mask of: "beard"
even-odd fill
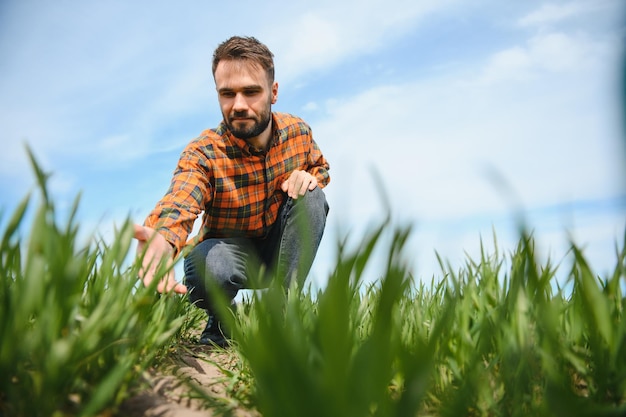
[[[256,117],[248,114],[248,112],[234,113],[232,117],[224,117],[225,123],[233,135],[234,136],[240,139],[247,140],[258,136],[263,133],[270,123],[271,119],[271,107],[267,106],[265,110]],[[234,118],[243,118],[249,118],[249,120],[244,123],[242,123],[232,119]],[[248,124],[253,120],[255,122],[251,125]],[[237,123],[240,126],[236,126]]]

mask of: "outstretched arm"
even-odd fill
[[[137,255],[141,254],[145,251],[141,268],[139,272],[141,278],[145,286],[149,286],[153,279],[158,267],[162,260],[166,262],[166,266],[169,270],[157,285],[157,290],[161,293],[172,291],[172,289],[175,293],[184,294],[188,291],[185,285],[176,282],[174,271],[171,267],[173,262],[173,257],[174,251],[172,247],[162,235],[152,228],[135,224],[134,227],[134,237],[138,240]]]

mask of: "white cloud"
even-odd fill
[[[364,197],[370,204],[354,204],[346,215],[362,218],[375,215],[380,209],[372,186],[370,165],[377,164],[395,208],[418,219],[441,219],[480,213],[508,212],[511,202],[494,184],[494,172],[504,178],[526,207],[614,194],[618,189],[619,157],[614,151],[619,138],[618,121],[607,94],[614,84],[606,65],[610,57],[598,52],[604,49],[585,39],[550,33],[530,39],[524,47],[514,47],[486,58],[485,71],[474,75],[466,73],[441,73],[440,77],[372,89],[350,99],[330,101],[327,105],[328,118],[315,126],[316,135],[329,157],[341,206],[349,207],[345,200],[361,201]],[[521,70],[533,77],[520,77]],[[599,65],[585,65],[589,62],[599,62]]]
[[[519,19],[517,24],[521,27],[530,27],[554,25],[570,19],[581,17],[594,12],[613,8],[619,3],[614,0],[576,0],[557,3],[552,2],[543,4],[538,8]]]
[[[562,33],[550,33],[543,35],[534,37],[529,42],[529,52],[533,62],[545,69],[553,71],[565,71],[575,69],[579,69],[598,57],[593,43],[586,39],[585,36],[572,37]]]
[[[580,14],[587,10],[594,8],[593,4],[598,2],[596,0],[591,1],[573,1],[559,4],[551,3],[544,4],[532,12],[519,19],[518,24],[523,27],[528,26],[544,25],[550,23],[556,23]]]
[[[622,192],[622,167],[618,113],[611,94],[615,89],[619,52],[614,37],[594,37],[583,31],[548,30],[535,33],[528,38],[465,66],[463,71],[442,68],[437,77],[373,88],[351,98],[328,100],[325,107],[329,117],[314,126],[317,137],[330,160],[333,181],[327,191],[335,208],[331,213],[331,224],[362,224],[368,219],[379,219],[383,207],[372,180],[372,165],[377,165],[395,214],[417,223],[408,253],[414,254],[419,276],[423,279],[441,275],[434,254],[435,249],[456,268],[462,265],[467,253],[475,259],[480,254],[479,239],[481,235],[490,253],[493,247],[491,231],[495,227],[499,245],[506,250],[513,248],[518,238],[512,217],[514,205],[518,202],[532,213],[535,208],[564,202],[609,197]],[[589,225],[584,213],[576,213],[570,224],[560,219],[530,216],[531,227],[537,226],[538,255],[560,261],[568,249],[565,230],[575,233],[576,242],[585,246],[594,267],[608,268],[614,261],[611,236],[620,236],[623,214],[602,215],[602,221]],[[504,180],[508,189],[498,186],[494,172]]]
[[[316,111],[318,108],[319,107],[317,103],[315,102],[307,102],[302,108],[303,111],[305,112],[309,112]]]
[[[505,80],[521,80],[530,78],[532,75],[531,71],[532,65],[532,61],[529,53],[526,49],[516,46],[506,50],[496,53],[490,60],[484,72],[484,78],[486,82]]]
[[[277,67],[281,80],[288,82],[311,73],[328,70],[340,62],[365,54],[370,54],[417,25],[421,20],[430,15],[461,3],[457,0],[428,0],[416,2],[411,0],[397,0],[391,3],[383,0],[371,0],[366,3],[356,0],[338,2],[330,0],[305,5],[303,10],[292,12],[293,16],[282,24],[270,26],[263,31],[262,37],[273,48],[276,55]]]
[[[490,58],[484,70],[483,77],[484,82],[500,82],[528,80],[541,75],[540,73],[545,71],[552,72],[578,72],[585,71],[590,66],[597,66],[600,60],[615,59],[615,48],[607,48],[602,44],[589,39],[585,34],[579,33],[571,35],[559,32],[547,32],[532,37],[522,46],[517,45],[496,53]],[[608,55],[612,52],[613,56]]]

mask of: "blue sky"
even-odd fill
[[[140,223],[165,191],[179,154],[187,142],[221,120],[210,69],[213,48],[232,35],[254,35],[275,52],[280,95],[274,109],[297,114],[310,122],[316,139],[331,164],[332,181],[326,191],[331,207],[327,231],[310,279],[323,284],[334,260],[337,237],[347,233],[355,246],[370,225],[380,220],[388,203],[395,223],[415,225],[407,252],[419,279],[440,275],[434,251],[455,266],[478,254],[481,240],[492,248],[494,229],[499,250],[513,250],[517,237],[514,215],[520,208],[534,232],[541,255],[563,263],[570,237],[584,249],[593,267],[603,276],[615,265],[614,246],[622,243],[626,228],[625,143],[620,124],[619,82],[626,15],[622,0],[593,0],[504,2],[499,0],[391,0],[292,2],[285,1],[221,3],[194,1],[167,2],[5,1],[0,4],[0,117],[4,147],[0,157],[1,206],[9,211],[35,184],[23,146],[27,142],[45,169],[53,173],[50,186],[61,211],[81,192],[80,221],[83,230],[111,238],[113,227],[129,216]],[[373,266],[368,279],[375,279],[379,271]],[[385,203],[374,176],[383,184]]]

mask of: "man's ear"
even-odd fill
[[[276,82],[274,82],[272,86],[271,91],[272,97],[271,104],[275,104],[277,100],[278,96],[278,83]]]

